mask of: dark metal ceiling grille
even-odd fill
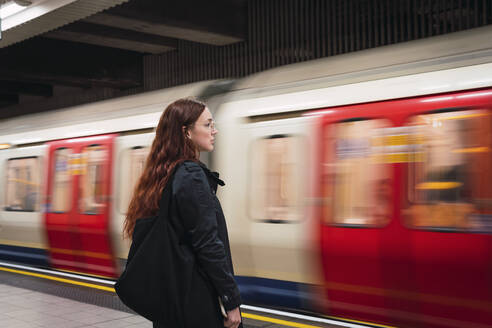
[[[141,76],[142,85],[123,90],[109,87],[94,87],[70,94],[51,97],[35,103],[21,103],[4,108],[0,113],[0,118],[70,106],[194,82],[203,80],[240,77],[278,66],[402,42],[478,27],[492,23],[492,0],[248,0],[247,5],[248,28],[246,41],[224,46],[217,46],[189,41],[179,40],[174,51],[170,51],[160,55],[148,55],[134,64],[136,74]],[[6,99],[12,103],[16,103],[15,99]]]
[[[473,28],[492,23],[492,0],[251,0],[248,4],[248,41],[221,47],[211,46],[188,42],[180,42],[176,51],[160,55],[147,56],[144,60],[144,89],[149,90],[187,83],[201,80],[242,76],[277,66],[407,41]]]

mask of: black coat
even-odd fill
[[[205,164],[186,161],[176,169],[172,187],[171,217],[172,223],[183,243],[189,245],[195,256],[196,264],[191,283],[191,294],[189,298],[189,309],[184,311],[189,313],[187,327],[223,327],[223,318],[221,314],[218,299],[220,297],[227,312],[235,308],[241,304],[240,294],[233,275],[233,268],[225,218],[219,201],[216,195],[217,185],[224,185],[223,181],[219,179],[218,173],[209,171]]]

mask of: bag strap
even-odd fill
[[[163,206],[169,206],[170,204],[170,199],[172,195],[172,186],[174,179],[176,173],[178,169],[185,161],[182,161],[175,165],[175,166],[172,171],[171,170],[170,176],[162,193],[159,203],[159,209],[163,208]]]
[[[179,166],[181,166],[183,162],[181,162],[174,167],[163,191],[159,203],[159,210],[158,219],[165,219],[169,219],[171,212],[171,204],[172,192],[173,188],[172,187],[175,175]],[[172,226],[173,224],[172,220],[168,221]]]
[[[169,207],[170,203],[170,199],[172,194],[172,187],[173,179],[171,179],[175,176],[171,176],[171,177],[168,181],[164,189],[159,202],[159,215],[160,217],[162,212],[163,213],[162,209]]]
[[[161,210],[167,208],[168,206],[168,212],[169,210],[172,193],[172,185],[174,180],[174,176],[176,171],[176,168],[171,174],[171,175],[166,184],[162,193],[159,203],[159,216],[162,216],[163,211]]]

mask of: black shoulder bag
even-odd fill
[[[181,244],[178,235],[171,222],[170,218],[171,212],[173,173],[166,186],[161,197],[159,214],[153,217],[137,219],[133,234],[133,238],[129,253],[125,270],[115,284],[116,292],[123,303],[140,315],[154,322],[162,323],[171,327],[181,327],[185,321],[185,305],[190,292],[194,260],[192,253],[186,246]]]

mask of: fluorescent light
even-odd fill
[[[28,22],[69,4],[79,0],[31,0],[32,4],[29,6],[20,6],[13,2],[9,2],[8,5],[3,6],[0,10],[2,22],[2,26],[1,27],[2,31],[7,31],[10,29]]]
[[[28,7],[21,6],[13,2],[11,3],[9,3],[0,7],[0,18],[3,19],[4,19],[12,15],[16,14],[21,11],[27,8]]]

